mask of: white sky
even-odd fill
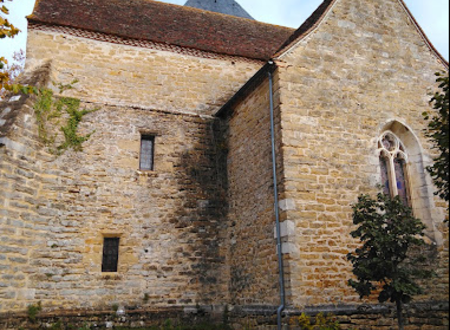
[[[256,20],[268,23],[298,28],[320,4],[323,0],[279,0],[275,1],[263,0],[237,0],[241,6],[249,12]],[[449,58],[449,0],[404,0],[418,22],[430,40],[440,53],[448,60]],[[7,38],[0,40],[0,55],[10,58],[13,52],[17,50],[26,48],[26,21],[25,16],[32,12],[35,0],[6,0],[4,4],[10,9],[9,20],[23,31],[13,39]],[[163,2],[182,5],[187,1],[185,0],[160,0]]]

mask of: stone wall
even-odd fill
[[[269,87],[269,81],[266,75],[256,89],[243,100],[231,106],[224,114],[227,129],[225,133],[226,137],[227,154],[228,200],[229,207],[228,216],[229,225],[230,271],[231,280],[230,284],[231,300],[232,305],[276,305],[279,301],[279,287],[276,242],[274,238],[275,215],[274,208],[270,118]],[[279,166],[279,173],[281,182],[282,170]],[[278,130],[277,138],[280,142],[280,131]],[[274,96],[278,99],[279,93]],[[277,83],[274,89],[278,89]],[[281,159],[277,160],[281,165]]]
[[[68,312],[67,311],[39,312],[31,321],[26,312],[13,315],[0,314],[0,325],[4,330],[61,328],[62,325],[69,329],[88,326],[101,329],[117,327],[133,327],[137,328],[162,326],[169,322],[173,325],[196,325],[200,328],[215,329],[225,329],[224,325],[236,330],[273,330],[277,328],[277,318],[273,311],[276,306],[267,306],[258,308],[245,308],[235,307],[228,311],[223,308],[198,307],[200,308],[165,307],[138,309],[128,309],[116,311],[112,309],[101,311],[94,311],[80,310]],[[366,305],[362,306],[348,306],[341,308],[334,306],[322,306],[318,308],[305,310],[291,309],[287,311],[287,315],[283,319],[283,330],[304,330],[299,325],[299,317],[304,311],[310,317],[312,322],[317,314],[321,311],[329,319],[339,322],[340,328],[344,330],[389,330],[398,328],[395,309],[392,305]],[[448,302],[431,305],[427,304],[416,304],[408,305],[405,314],[406,330],[448,330],[449,326],[448,309]]]
[[[228,299],[228,275],[224,215],[223,167],[217,166],[216,152],[220,146],[213,133],[215,119],[207,115],[215,112],[259,68],[260,62],[240,58],[223,56],[191,56],[178,49],[169,51],[121,45],[74,36],[50,29],[45,31],[33,28],[28,32],[27,71],[31,71],[47,61],[52,62],[45,75],[56,84],[79,80],[67,94],[81,99],[87,108],[99,110],[84,117],[80,129],[82,135],[94,132],[80,153],[69,151],[59,157],[49,154],[38,138],[32,99],[24,107],[16,102],[14,126],[3,138],[1,166],[2,203],[1,266],[5,271],[0,296],[0,311],[20,311],[30,304],[41,301],[45,309],[106,308],[112,304],[139,306],[221,304]],[[104,237],[120,237],[119,273],[105,274],[100,271]],[[150,172],[139,171],[140,134],[155,135],[155,170]],[[4,103],[2,117],[7,116],[9,105]],[[57,92],[54,85],[46,84]]]
[[[414,212],[427,224],[427,239],[430,244],[435,244],[438,252],[434,261],[440,277],[428,282],[425,299],[446,300],[448,292],[448,229],[443,223],[445,206],[433,196],[433,186],[424,169],[431,161],[430,145],[423,136],[425,125],[421,112],[429,109],[430,92],[435,88],[435,71],[447,69],[432,53],[397,0],[382,0],[364,1],[339,0],[315,30],[278,59],[281,94],[281,119],[286,198],[291,202],[286,218],[295,228],[287,239],[286,248],[289,252],[290,282],[293,288],[288,303],[297,306],[311,306],[321,304],[346,304],[359,302],[359,296],[346,284],[351,275],[351,266],[345,256],[357,246],[350,236],[352,228],[352,205],[361,193],[375,194],[381,181],[377,147],[377,139],[385,129],[397,130],[399,136],[409,136],[405,142],[407,152],[415,156],[415,162],[409,165]]]
[[[303,312],[308,316],[313,324],[316,316],[321,313],[329,319],[338,322],[341,329],[350,330],[385,330],[398,329],[398,324],[396,316],[396,311],[393,305],[388,304],[386,305],[377,305],[317,306],[313,308],[300,309],[290,308],[286,311],[286,315],[283,319],[283,329],[296,330],[302,330],[305,328],[299,326],[299,319]],[[405,313],[405,329],[410,330],[447,330],[449,327],[448,302],[434,302],[431,304],[422,303],[407,305]],[[268,308],[264,309],[234,309],[230,315],[230,323],[237,329],[272,330],[277,328],[277,319],[272,310]]]
[[[115,304],[133,308],[149,306],[187,306],[220,304],[228,299],[227,247],[223,243],[226,235],[223,209],[225,193],[220,190],[221,175],[216,169],[216,145],[213,132],[214,118],[129,107],[99,106],[97,111],[84,116],[80,128],[80,134],[94,133],[83,145],[83,152],[68,151],[57,157],[46,152],[37,135],[36,119],[33,113],[33,100],[28,100],[24,106],[19,107],[13,130],[2,139],[1,180],[2,190],[1,195],[2,215],[1,252],[2,282],[0,304],[2,311],[24,311],[27,305],[42,302],[44,310],[100,309],[109,308]],[[120,237],[119,268],[117,273],[101,273],[103,237]],[[139,171],[139,156],[140,138],[143,133],[155,135],[155,170],[146,172]],[[83,103],[82,107],[93,108],[92,104]],[[10,104],[2,105],[3,114]]]
[[[8,98],[0,104],[0,248],[0,311],[24,310],[26,302],[33,302],[36,294],[36,288],[27,286],[34,271],[32,256],[37,246],[45,246],[45,235],[52,229],[45,221],[45,210],[38,209],[37,204],[45,202],[39,192],[41,185],[49,178],[42,175],[42,165],[50,159],[45,153],[40,152],[35,123],[33,116],[33,100],[23,94]],[[24,81],[34,85],[45,83],[49,67],[45,66],[38,70],[33,77],[29,77]]]
[[[131,309],[119,310],[119,314],[115,309],[108,309],[101,311],[90,311],[86,310],[42,312],[37,313],[36,317],[31,320],[26,313],[18,313],[13,316],[6,314],[0,314],[0,327],[4,330],[17,330],[24,329],[28,330],[41,329],[85,329],[88,325],[90,329],[107,329],[123,327],[131,327],[141,329],[144,327],[155,327],[162,328],[168,324],[168,322],[175,326],[179,324],[187,325],[206,324],[213,325],[222,323],[224,312],[223,308],[218,310],[205,309],[192,307],[188,309],[181,307],[149,307],[144,309]]]
[[[67,83],[75,79],[79,80],[71,94],[85,101],[126,106],[133,105],[145,108],[183,112],[193,112],[201,114],[213,114],[253,75],[260,66],[260,62],[234,57],[202,58],[183,54],[182,49],[167,51],[122,45],[73,36],[56,31],[43,31],[33,28],[28,31],[27,52],[27,67],[31,69],[48,60],[53,60],[53,81]],[[89,36],[87,32],[81,32]]]
[[[0,311],[23,312],[28,305],[41,302],[49,320],[59,309],[62,316],[69,311],[94,311],[107,321],[113,305],[144,313],[152,308],[174,306],[175,313],[197,305],[233,305],[238,330],[253,312],[259,330],[271,325],[279,299],[278,266],[276,250],[269,107],[269,82],[264,76],[249,93],[236,100],[220,119],[211,117],[255,72],[261,64],[240,59],[195,57],[181,53],[119,45],[38,29],[29,32],[28,49],[28,71],[51,59],[52,67],[44,73],[57,83],[80,80],[68,94],[80,98],[84,107],[98,110],[85,116],[80,127],[80,134],[93,133],[80,152],[69,151],[58,157],[49,153],[38,137],[32,97],[9,101],[0,106],[0,125],[10,128],[0,135],[0,227]],[[448,299],[448,228],[442,223],[445,205],[433,195],[433,185],[423,169],[431,162],[430,144],[424,139],[422,112],[429,109],[427,92],[434,90],[434,72],[446,68],[433,56],[396,0],[339,1],[318,28],[276,61],[274,93],[275,100],[278,182],[288,302],[293,313],[317,306],[347,306],[361,304],[357,296],[346,284],[352,273],[346,254],[357,246],[349,234],[352,229],[351,207],[360,193],[376,193],[380,177],[376,140],[387,128],[401,136],[414,160],[409,166],[414,210],[428,226],[427,239],[433,247],[438,278],[425,283],[427,294],[418,301]],[[101,273],[103,237],[120,237],[118,273]],[[387,328],[391,322],[370,310],[361,312],[351,311],[341,318],[349,324]],[[155,171],[139,171],[140,135],[155,135]],[[431,311],[427,326],[449,327],[445,307]]]

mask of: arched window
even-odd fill
[[[411,206],[410,197],[408,191],[408,182],[406,166],[408,159],[405,147],[400,139],[391,131],[385,131],[380,137],[378,141],[379,155],[382,182],[383,186],[383,192],[393,197],[398,195],[405,205]]]
[[[392,120],[381,127],[379,133],[380,135],[377,140],[377,149],[378,151],[376,155],[379,159],[381,173],[381,177],[385,193],[394,196],[399,195],[406,205],[412,207],[415,217],[419,218],[427,225],[426,236],[431,240],[440,245],[443,244],[443,239],[442,234],[436,225],[442,222],[443,215],[440,209],[434,206],[433,193],[433,184],[430,177],[426,172],[426,166],[431,164],[431,157],[425,153],[421,146],[418,138],[408,126],[396,120]]]

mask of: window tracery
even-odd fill
[[[408,182],[406,165],[408,160],[408,156],[404,145],[400,139],[391,131],[385,131],[380,137],[378,141],[379,158],[381,171],[381,176],[383,187],[383,193],[393,196],[398,195],[405,205],[411,206],[410,203],[410,198],[408,192]]]

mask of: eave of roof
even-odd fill
[[[216,112],[215,116],[220,118],[223,117],[231,111],[238,103],[244,99],[258,87],[264,80],[268,78],[268,73],[271,72],[273,73],[277,68],[277,64],[269,60],[253,77],[249,79],[245,85],[230,99]]]
[[[27,18],[31,22],[44,24],[65,26],[128,38],[137,39],[169,44],[221,54],[264,60],[269,59],[286,39],[295,31],[290,28],[267,24],[248,19],[186,7],[148,0],[39,0],[36,4],[33,14]]]
[[[447,68],[449,67],[449,63],[435,47],[431,42],[423,30],[420,26],[410,10],[409,9],[406,4],[403,0],[398,0],[406,12],[409,17],[412,21],[415,27],[427,45],[430,49],[441,61]]]

